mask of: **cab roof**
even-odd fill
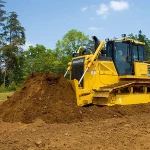
[[[115,42],[129,42],[137,44],[145,45],[145,42],[141,42],[134,39],[124,38],[122,39],[109,40],[108,43],[109,41],[112,42],[110,41]]]

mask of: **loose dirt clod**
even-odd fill
[[[81,107],[77,107],[76,101],[75,94],[70,84],[62,75],[58,76],[54,76],[48,73],[41,73],[37,74],[32,72],[32,75],[28,78],[19,91],[15,92],[13,96],[12,96],[6,101],[0,105],[0,116],[4,122],[15,122],[30,123],[39,118],[43,120],[48,123],[66,123],[81,122],[84,120],[90,121],[93,120],[105,118],[116,118],[121,117],[127,115],[137,115],[141,113],[150,113],[150,104],[144,104],[124,106],[102,107],[95,106]]]

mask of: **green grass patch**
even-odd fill
[[[14,92],[2,92],[4,93],[0,93],[0,100],[4,100],[8,98],[6,97],[9,96],[13,95]]]

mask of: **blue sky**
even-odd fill
[[[19,16],[18,18],[21,24],[26,30],[26,48],[30,45],[42,44],[47,48],[54,49],[56,44],[57,40],[61,40],[64,35],[71,29],[76,29],[83,32],[85,34],[90,36],[96,35],[100,39],[112,38],[115,37],[120,38],[122,33],[131,34],[129,33],[137,34],[139,30],[142,30],[145,35],[150,39],[150,18],[149,20],[150,12],[150,0],[139,1],[141,0],[5,0],[6,4],[5,10],[8,12],[15,11]]]

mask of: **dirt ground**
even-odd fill
[[[136,115],[130,116],[119,117],[107,119],[101,119],[81,122],[68,124],[56,123],[52,124],[46,123],[41,120],[37,120],[33,123],[29,124],[17,123],[12,123],[0,122],[0,149],[3,150],[56,150],[99,150],[117,150],[115,149],[122,150],[150,150],[150,115],[146,113],[142,113],[137,116]]]
[[[16,92],[6,101],[0,101],[0,150],[63,150],[102,150],[133,150],[150,150],[150,104],[144,104],[124,106],[102,107],[95,106],[81,107],[76,107],[75,94],[67,80],[61,76],[53,76],[49,74],[45,74],[33,74],[29,77],[20,90]]]

